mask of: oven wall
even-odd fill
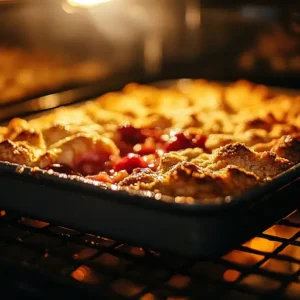
[[[26,88],[29,78],[44,78],[38,86],[43,91],[82,85],[97,81],[114,73],[122,72],[129,73],[135,72],[150,78],[204,77],[210,79],[229,80],[243,77],[259,82],[281,85],[297,86],[297,79],[300,73],[299,16],[297,8],[278,1],[230,1],[230,5],[217,0],[117,0],[105,1],[93,7],[80,7],[71,5],[71,0],[43,1],[11,1],[0,5],[0,67],[3,71],[0,77],[0,88],[7,87],[18,77],[17,83],[30,94],[30,90],[37,93],[38,88]],[[51,80],[55,82],[54,86],[50,84]]]

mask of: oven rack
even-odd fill
[[[75,298],[84,295],[86,299],[98,297],[110,299],[139,299],[144,300],[167,299],[269,299],[294,299],[300,297],[300,212],[295,213],[272,227],[249,242],[237,248],[227,255],[216,260],[192,260],[162,255],[153,251],[122,244],[118,242],[35,220],[21,217],[11,212],[0,211],[0,259],[3,277],[3,290],[27,293],[34,297],[40,296],[44,299],[53,298],[59,294]]]

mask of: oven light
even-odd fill
[[[71,6],[82,7],[91,7],[97,5],[101,3],[103,3],[111,1],[112,0],[67,0],[68,4],[73,5]]]

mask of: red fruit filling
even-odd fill
[[[142,129],[136,128],[130,125],[119,127],[118,132],[121,138],[119,148],[122,156],[119,160],[115,161],[113,157],[108,153],[102,152],[87,152],[74,161],[74,168],[65,165],[55,164],[49,166],[45,169],[51,169],[57,172],[72,175],[78,175],[87,176],[95,180],[110,183],[118,182],[118,178],[124,176],[124,174],[120,175],[119,171],[125,171],[130,174],[135,169],[149,168],[155,171],[159,164],[159,157],[165,152],[182,150],[188,148],[205,148],[205,144],[207,137],[203,135],[189,134],[183,132],[179,132],[172,136],[162,135],[161,129]]]
[[[153,138],[147,138],[143,144],[137,144],[133,147],[133,151],[138,154],[143,156],[144,155],[148,155],[153,154],[155,153],[157,148],[158,148],[159,144],[157,144]]]
[[[205,148],[206,137],[201,135],[189,135],[182,132],[180,132],[173,136],[164,144],[163,149],[165,152],[176,151],[185,149],[190,148],[197,148],[197,147],[201,148]]]
[[[75,164],[75,165],[74,169],[80,173],[85,176],[87,175],[91,175],[98,174],[99,172],[107,170],[109,166],[110,160],[109,162],[110,154],[106,153],[101,153],[87,152],[82,155]]]
[[[143,131],[139,128],[135,128],[134,126],[130,125],[126,125],[119,127],[118,132],[120,136],[121,141],[133,145],[139,143],[141,143],[145,141],[146,137],[142,132]]]
[[[144,136],[154,139],[155,141],[159,141],[162,135],[162,130],[158,128],[143,128],[141,131]]]
[[[166,152],[182,150],[181,149],[191,148],[192,146],[192,141],[183,133],[179,133],[170,138],[170,140],[165,143],[164,147],[163,147]]]
[[[144,159],[139,155],[133,153],[129,153],[128,155],[122,158],[114,165],[113,169],[118,172],[118,171],[125,170],[129,173],[132,173],[133,170],[137,168],[145,168],[148,166]]]
[[[194,135],[192,141],[195,149],[196,148],[206,148],[205,145],[205,144],[207,140],[207,136],[203,135]]]

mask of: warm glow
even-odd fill
[[[5,210],[1,210],[3,211],[0,211],[0,216],[3,217],[6,215],[6,211]]]
[[[275,226],[272,227],[264,231],[264,234],[273,235],[271,236],[276,236],[276,233]]]
[[[223,257],[225,260],[230,261],[236,264],[248,266],[251,266],[255,264],[264,258],[262,255],[252,254],[252,253],[235,250],[232,251]]]
[[[185,18],[186,24],[189,29],[198,29],[201,24],[201,19],[199,3],[197,1],[191,0],[187,2]]]
[[[153,294],[149,293],[148,293],[144,295],[139,299],[142,300],[153,300],[157,299]]]
[[[131,251],[129,252],[133,255],[138,256],[144,256],[145,254],[145,250],[144,252],[143,248],[132,247]]]
[[[26,218],[22,217],[19,221],[21,223],[28,226],[36,228],[43,228],[49,225],[49,223],[44,222],[28,218]]]
[[[80,7],[91,7],[101,3],[109,2],[111,0],[67,0],[68,3],[73,6]]]
[[[172,276],[170,280],[168,281],[168,285],[172,286],[178,289],[182,289],[188,287],[191,283],[191,279],[190,277],[178,274],[177,274],[173,276]]]
[[[96,285],[97,285],[104,281],[102,280],[104,279],[102,275],[94,271],[90,268],[87,266],[83,265],[79,267],[71,273],[71,276],[76,280],[87,284]]]
[[[84,281],[85,277],[89,275],[90,271],[90,268],[89,268],[85,266],[80,266],[80,267],[76,269],[76,270],[72,272],[71,276],[75,279],[79,281]]]
[[[232,282],[236,281],[239,277],[240,276],[240,272],[239,272],[235,270],[230,270],[232,269],[225,271],[223,275],[224,280],[228,282]]]
[[[254,238],[245,244],[244,245],[252,249],[261,251],[265,252],[270,253],[274,250],[275,246],[275,242],[273,241],[262,238],[257,237],[255,238]]]

